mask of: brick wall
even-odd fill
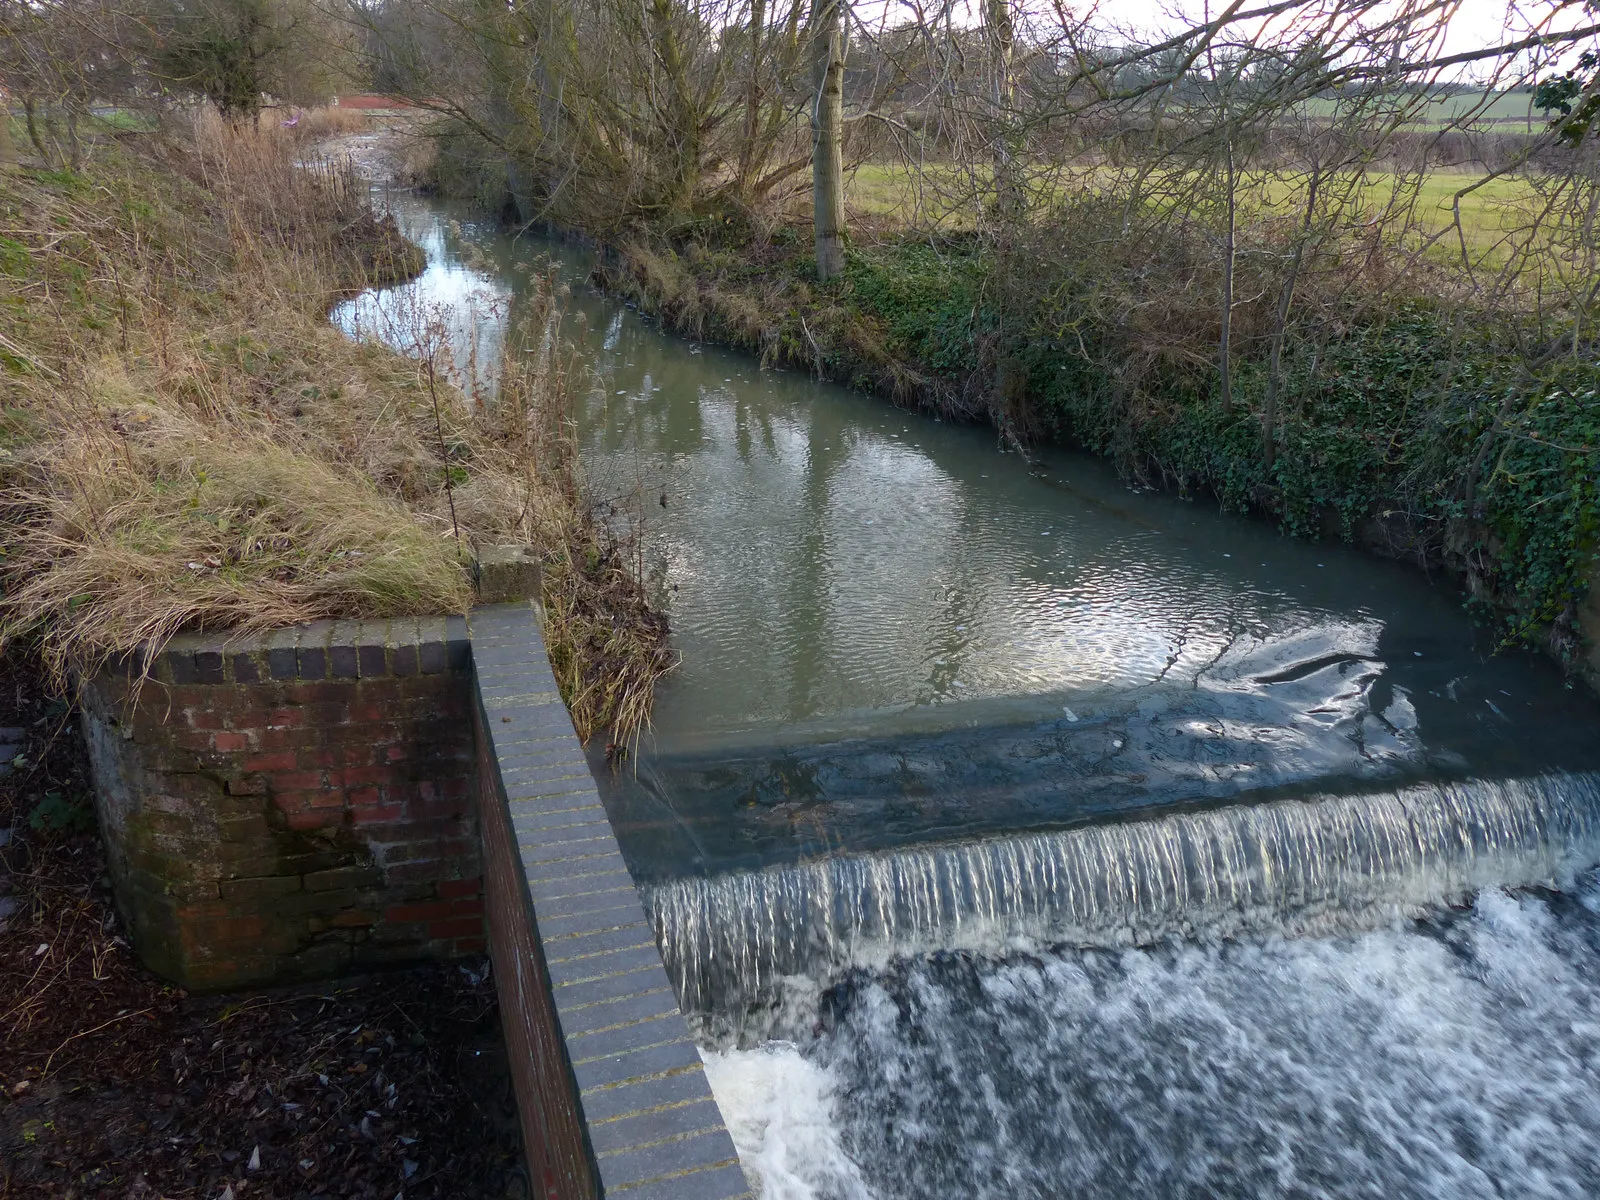
[[[478,685],[482,825],[491,951],[534,1194],[552,1200],[605,1196],[613,1200],[730,1200],[750,1192],[659,957],[651,929],[550,671],[534,613],[523,604],[487,606],[472,613],[472,650]]]
[[[115,892],[137,952],[154,970],[188,987],[210,989],[329,976],[389,961],[480,952],[488,939],[534,1193],[550,1200],[735,1200],[749,1191],[550,669],[531,604],[480,607],[465,620],[318,623],[251,639],[178,638],[148,667],[132,661],[85,684],[82,710]]]
[[[516,917],[527,906],[515,839],[498,786],[491,741],[480,733],[478,775],[481,793],[483,855],[486,891],[489,902],[488,936],[503,1013],[515,1014],[515,1018],[501,1021],[516,1090],[532,1195],[554,1200],[574,1200],[598,1195],[569,1061],[550,1002],[550,984],[540,941],[533,923]],[[482,712],[475,714],[482,731]]]
[[[83,718],[118,907],[140,956],[157,972],[189,988],[213,989],[327,976],[385,962],[481,951],[485,944],[475,808],[470,652],[463,620],[384,622],[322,622],[249,639],[183,638],[171,642],[136,689],[137,663],[101,674],[84,688]]]

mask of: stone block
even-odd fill
[[[542,594],[542,564],[531,547],[509,545],[482,547],[473,570],[480,604],[498,604],[539,599]]]

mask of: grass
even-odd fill
[[[975,184],[983,185],[987,173],[980,170],[975,181],[967,169],[934,162],[920,170],[896,163],[865,163],[858,166],[847,181],[846,200],[852,210],[876,222],[906,225],[926,224],[952,231],[977,227],[976,213],[969,197]],[[1454,194],[1482,177],[1476,172],[1439,169],[1418,178],[1385,171],[1368,171],[1356,202],[1366,210],[1383,205],[1393,197],[1414,194],[1418,225],[1430,234],[1452,226]],[[1525,177],[1505,176],[1488,181],[1461,200],[1461,219],[1470,244],[1487,250],[1516,222],[1520,209],[1539,200],[1539,189]],[[1247,179],[1241,190],[1256,211],[1293,209],[1303,192],[1270,177],[1253,188]],[[1049,193],[1061,190],[1051,185]]]
[[[613,737],[623,742],[648,718],[650,683],[671,664],[663,623],[649,614],[621,564],[628,557],[592,519],[580,493],[566,412],[571,390],[586,383],[560,338],[561,308],[550,280],[521,318],[493,404],[452,387],[431,353],[420,360],[345,338],[325,318],[337,296],[419,271],[421,254],[368,208],[366,187],[345,168],[298,165],[303,149],[278,125],[238,129],[205,119],[181,138],[118,139],[97,145],[82,174],[32,168],[0,173],[0,364],[7,404],[0,418],[0,526],[4,539],[0,637],[41,637],[45,662],[58,679],[94,671],[101,662],[188,629],[250,630],[331,617],[377,617],[462,612],[474,602],[469,567],[476,544],[535,545],[547,561],[553,651],[564,656],[575,723],[584,735],[621,722]]]

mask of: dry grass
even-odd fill
[[[6,538],[0,637],[42,633],[46,664],[60,679],[188,628],[244,630],[326,618],[463,612],[473,601],[468,565],[476,544],[535,545],[552,564],[552,643],[568,665],[575,719],[584,734],[623,717],[622,740],[648,716],[649,684],[668,663],[663,631],[648,614],[580,497],[566,411],[570,389],[584,380],[560,338],[561,306],[551,278],[536,281],[492,403],[451,386],[431,352],[419,360],[346,338],[326,321],[329,303],[348,291],[414,274],[421,256],[368,208],[365,187],[345,169],[302,166],[294,132],[201,122],[184,141],[104,146],[83,177],[24,171],[0,176],[0,362],[8,402],[0,428],[0,515]]]
[[[366,132],[373,126],[374,118],[370,112],[358,109],[329,106],[320,106],[297,113],[292,128],[294,137],[300,142],[314,144],[330,138]]]

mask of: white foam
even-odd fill
[[[938,1200],[1073,1196],[1398,1197],[1587,1197],[1600,1194],[1600,893],[1590,876],[1571,898],[1486,890],[1468,912],[1337,939],[1259,938],[1138,950],[1067,951],[998,961],[953,954],[903,964],[858,980],[824,1008],[815,1038],[712,1056],[717,1090],[745,1159],[773,1196]]]
[[[830,1072],[806,1059],[792,1042],[773,1042],[754,1050],[704,1053],[706,1075],[746,1169],[763,1200],[867,1200],[871,1195],[855,1163],[845,1154],[834,1120],[835,1079]]]

